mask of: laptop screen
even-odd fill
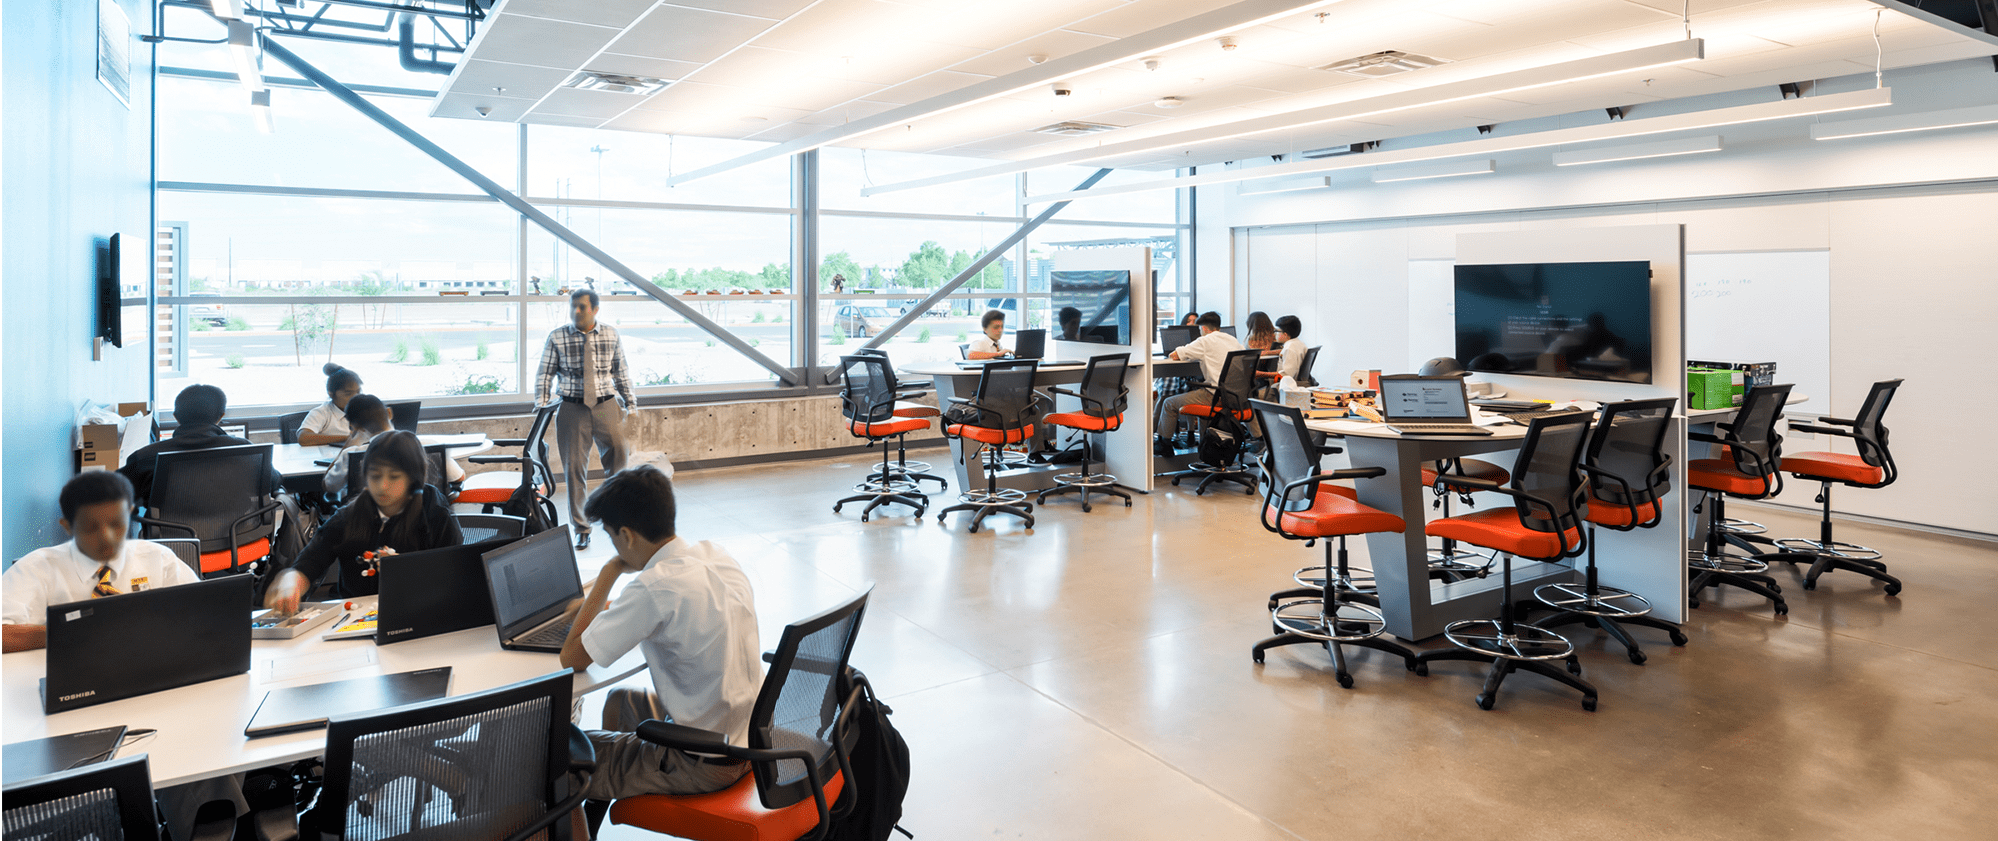
[[[1037,359],[1044,356],[1046,332],[1044,329],[1022,329],[1016,332],[1015,341],[1015,357],[1025,359]]]
[[[583,595],[579,570],[570,543],[569,530],[566,526],[548,530],[484,555],[485,569],[491,591],[495,621],[505,634],[511,634],[516,626],[553,608],[559,610],[570,601]]]
[[[1160,328],[1160,335],[1161,343],[1160,354],[1170,354],[1191,341],[1196,335],[1199,327],[1188,325],[1169,325]]]
[[[1382,377],[1380,384],[1382,415],[1388,421],[1469,422],[1469,412],[1463,379],[1458,377]]]

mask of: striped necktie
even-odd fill
[[[108,565],[101,566],[96,574],[95,584],[92,593],[92,598],[118,595],[120,592],[112,582],[112,572]]]

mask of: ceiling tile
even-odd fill
[[[856,100],[797,119],[798,123],[814,127],[814,132],[825,127],[841,125],[899,107],[896,103],[879,102],[867,100]]]
[[[630,27],[610,45],[609,52],[700,63],[710,62],[769,29],[774,23],[768,19],[674,6],[658,6]]]
[[[1138,0],[1107,10],[1064,28],[1116,38],[1126,38],[1215,9],[1223,5],[1212,0]]]
[[[536,99],[569,79],[572,71],[564,69],[540,67],[470,59],[457,72],[451,84],[452,91],[480,95],[497,95]],[[494,88],[504,88],[504,92],[496,92]]]
[[[670,5],[730,12],[778,20],[786,18],[814,4],[815,0],[664,0]]]
[[[948,70],[935,72],[872,94],[869,98],[876,101],[900,104],[911,104],[936,96],[952,92],[991,77]]]
[[[571,0],[508,0],[499,10],[500,15],[518,15],[621,28],[630,24],[654,4],[657,0],[590,0],[584,3]]]
[[[692,81],[680,81],[654,95],[637,106],[638,110],[659,111],[680,111],[694,113],[720,108],[744,99],[745,92],[735,88]]]
[[[527,124],[595,128],[604,124],[601,118],[569,116],[532,112],[519,121]]]
[[[641,98],[633,94],[594,90],[584,90],[569,88],[560,88],[548,94],[534,109],[534,113],[578,117],[592,117],[607,119],[623,113],[641,102]]]
[[[481,27],[470,57],[495,61],[572,70],[579,67],[619,33],[613,28],[519,16],[501,15],[490,19]]]
[[[535,100],[474,93],[445,93],[435,102],[430,116],[491,121],[516,121],[535,104]],[[479,107],[491,108],[491,113],[482,116],[476,112]]]
[[[1045,56],[1051,59],[1064,57],[1115,40],[1106,36],[1062,30],[1056,30],[1039,34],[952,66],[952,70],[996,76],[1026,70],[1034,64],[1026,59],[1031,55]]]
[[[677,80],[703,66],[699,63],[607,53],[603,53],[589,61],[585,69],[608,73],[652,77],[667,80]]]

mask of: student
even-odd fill
[[[1277,341],[1275,335],[1276,329],[1268,315],[1260,310],[1250,314],[1246,323],[1247,334],[1243,343],[1246,348],[1264,351],[1264,355],[1275,355]]]
[[[1278,362],[1276,371],[1258,372],[1258,376],[1274,380],[1283,377],[1291,377],[1294,381],[1298,378],[1307,349],[1301,338],[1301,321],[1295,315],[1286,315],[1275,320],[1275,339],[1278,346]]]
[[[67,543],[30,552],[0,575],[4,607],[0,609],[0,646],[7,653],[46,647],[46,608],[51,605],[196,582],[200,578],[167,548],[147,540],[127,539],[136,498],[131,483],[118,473],[95,469],[78,475],[65,484],[59,495],[60,526],[73,537]]]
[[[1172,360],[1199,361],[1206,384],[1166,399],[1155,426],[1155,455],[1173,455],[1171,440],[1177,430],[1181,411],[1185,406],[1212,402],[1213,386],[1219,382],[1227,354],[1245,349],[1236,338],[1220,330],[1221,318],[1217,312],[1210,311],[1200,315],[1196,322],[1201,335],[1169,355]]]
[[[1013,353],[999,344],[1004,332],[1005,312],[997,309],[987,310],[981,318],[982,334],[972,339],[967,350],[967,359],[974,360],[1002,358],[1010,357]]]
[[[352,396],[344,413],[346,420],[354,431],[353,439],[359,443],[351,443],[334,457],[324,476],[324,490],[330,497],[337,498],[345,493],[348,483],[347,472],[350,454],[365,452],[375,437],[391,430],[392,413],[378,397],[366,394]],[[444,462],[445,475],[444,480],[448,483],[462,482],[465,474],[454,459],[446,458]]]
[[[655,467],[643,464],[611,476],[590,496],[585,509],[587,517],[601,522],[618,554],[602,568],[578,611],[559,657],[562,665],[580,671],[592,664],[610,665],[635,648],[643,653],[654,689],[613,689],[606,698],[602,730],[588,731],[598,765],[588,785],[586,799],[606,801],[643,794],[695,794],[725,789],[750,770],[746,762],[707,759],[643,741],[632,732],[645,719],[665,720],[721,734],[732,744],[745,747],[750,715],[763,681],[757,623],[751,584],[739,564],[719,545],[678,538],[675,527],[676,505],[671,481]],[[635,574],[610,606],[605,606],[620,577]]]
[[[1196,312],[1189,311],[1180,322],[1180,326],[1192,326],[1196,324],[1200,314]]]
[[[171,437],[149,445],[134,452],[119,471],[127,477],[133,486],[137,501],[142,504],[149,498],[158,455],[164,452],[174,452],[251,444],[248,440],[225,434],[219,425],[227,411],[227,397],[217,386],[198,384],[183,389],[175,398],[174,411],[177,427]],[[273,488],[282,487],[282,476],[272,469]]]
[[[328,362],[322,369],[327,375],[326,388],[329,399],[309,412],[298,429],[298,443],[303,446],[346,445],[353,443],[354,431],[346,415],[346,411],[353,397],[362,392],[362,381],[358,374],[337,364]]]
[[[377,594],[379,582],[371,575],[372,565],[362,557],[363,552],[388,553],[420,551],[461,544],[461,530],[439,491],[424,482],[427,461],[417,435],[406,431],[389,431],[374,438],[363,461],[367,492],[357,495],[322,525],[291,566],[276,575],[266,594],[265,605],[286,615],[297,611],[300,602],[329,568],[338,563],[340,573],[335,595],[343,597]]]

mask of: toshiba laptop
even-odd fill
[[[200,582],[49,606],[46,617],[47,644],[44,710],[50,714],[248,672],[250,667],[251,629],[249,621],[252,580],[250,575],[234,575]]]
[[[1197,337],[1199,328],[1194,325],[1168,325],[1159,328],[1160,342],[1159,356],[1168,355],[1190,342]]]
[[[492,613],[503,649],[558,653],[566,639],[573,617],[565,615],[568,604],[584,595],[569,528],[564,525],[485,553],[482,558],[489,590]]]
[[[1424,377],[1416,375],[1389,375],[1380,377],[1380,406],[1383,419],[1389,429],[1404,435],[1457,435],[1490,436],[1491,430],[1473,425],[1464,380],[1460,377]]]
[[[493,606],[487,594],[469,585],[484,578],[483,554],[515,541],[509,538],[382,557],[378,563],[379,592],[375,640],[378,646],[494,624]]]
[[[1046,352],[1046,339],[1047,331],[1043,329],[1023,329],[1016,332],[1014,358],[1039,360],[1042,366],[1071,365],[1080,365],[1084,362],[1072,360],[1054,360],[1044,359]]]

